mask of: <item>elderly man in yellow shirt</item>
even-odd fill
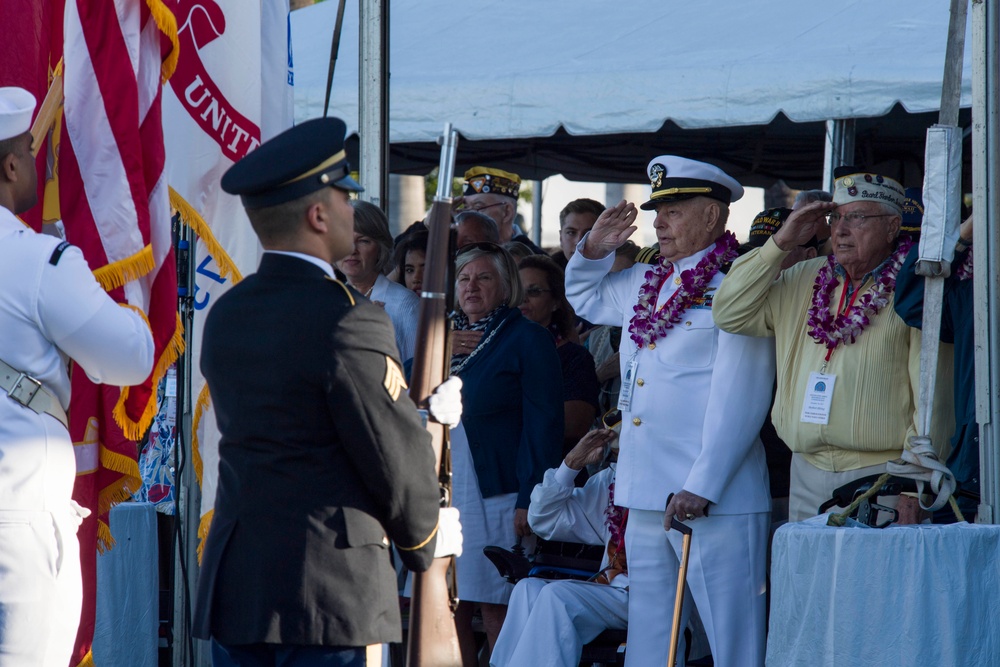
[[[837,487],[864,476],[884,472],[886,462],[899,457],[910,436],[916,434],[920,355],[920,331],[907,327],[891,308],[896,276],[910,246],[909,239],[898,239],[905,188],[891,178],[853,168],[837,169],[833,202],[813,202],[794,211],[777,233],[760,248],[745,255],[733,267],[717,293],[712,310],[717,327],[735,334],[776,337],[778,389],[771,417],[779,435],[792,450],[789,517],[793,522],[813,516]],[[945,448],[953,416],[950,381],[951,346],[942,346],[935,400],[933,442]],[[820,230],[829,217],[833,255],[802,262],[775,277],[785,256]],[[916,499],[901,497],[898,506],[901,523],[918,521],[920,512]]]

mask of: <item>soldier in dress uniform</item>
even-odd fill
[[[337,118],[307,121],[269,140],[232,167],[221,180],[224,191],[240,195],[264,251],[258,271],[221,296],[206,320],[201,362],[221,432],[218,493],[210,531],[205,543],[195,618],[195,636],[212,639],[215,664],[262,665],[364,665],[366,645],[400,641],[401,631],[394,573],[388,553],[391,539],[408,569],[424,571],[435,557],[461,551],[457,510],[439,510],[438,479],[429,436],[408,396],[390,321],[384,310],[334,278],[333,263],[352,252],[354,228],[349,193],[362,190],[350,176],[344,149],[345,124]],[[436,415],[433,401],[430,412],[440,421],[457,422],[456,415]]]
[[[130,386],[144,381],[152,370],[154,350],[150,329],[139,314],[117,305],[98,284],[80,250],[50,235],[37,234],[14,216],[35,206],[37,179],[29,129],[36,101],[32,94],[17,87],[0,88],[0,347],[0,571],[0,664],[13,667],[66,666],[70,660],[82,609],[82,586],[77,527],[89,512],[71,500],[76,474],[76,457],[67,426],[70,386],[67,356],[97,382]]]
[[[769,405],[774,372],[774,348],[764,339],[727,334],[716,327],[712,318],[712,299],[723,278],[722,267],[736,256],[736,240],[725,228],[730,203],[743,195],[740,184],[715,166],[675,156],[659,156],[647,165],[653,195],[641,208],[656,211],[655,227],[661,255],[657,262],[610,274],[615,250],[635,231],[636,207],[624,201],[605,211],[577,247],[566,268],[567,296],[579,315],[594,323],[624,326],[620,350],[622,385],[619,400],[623,424],[615,493],[616,504],[630,509],[625,539],[630,582],[627,666],[664,665],[668,660],[670,632],[682,541],[677,531],[664,530],[673,517],[694,523],[687,584],[705,628],[715,663],[729,667],[763,665],[765,644],[765,560],[770,504],[765,456],[758,434]]]

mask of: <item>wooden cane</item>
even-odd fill
[[[684,597],[692,531],[690,526],[680,521],[676,517],[672,517],[671,528],[679,531],[682,535],[682,555],[678,575],[678,580],[675,601],[670,646],[667,667],[674,667],[675,663],[680,633],[681,615]]]

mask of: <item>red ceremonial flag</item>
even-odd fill
[[[59,199],[67,240],[80,247],[99,281],[119,303],[141,310],[148,318],[156,346],[157,360],[150,378],[142,386],[120,389],[91,383],[82,372],[74,372],[69,429],[77,448],[78,476],[73,499],[95,512],[80,528],[84,583],[84,607],[74,655],[74,664],[92,664],[90,649],[94,631],[96,552],[112,546],[107,514],[114,504],[130,497],[140,484],[136,442],[148,428],[155,411],[153,388],[182,350],[182,336],[176,306],[176,269],[172,250],[168,190],[164,175],[164,150],[161,111],[162,82],[176,63],[176,24],[172,14],[160,0],[66,0],[64,23],[64,105],[59,150]]]

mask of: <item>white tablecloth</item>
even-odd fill
[[[116,543],[112,549],[97,557],[97,601],[93,650],[94,664],[100,667],[156,667],[158,660],[159,593],[156,513],[152,504],[129,502],[120,504],[111,509],[109,526]]]
[[[946,526],[895,526],[883,530],[826,527],[826,516],[783,526],[773,536],[771,578],[772,590],[766,664],[770,667],[931,665],[952,667],[1000,665],[1000,526],[958,524]]]

